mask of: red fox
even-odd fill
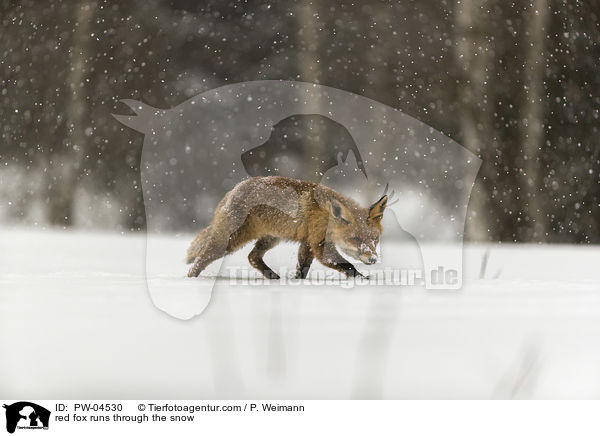
[[[225,195],[216,208],[211,224],[199,232],[189,247],[187,254],[187,263],[194,263],[187,276],[196,277],[212,262],[235,251],[251,241],[257,240],[248,257],[250,264],[267,278],[279,279],[278,275],[264,262],[263,255],[283,240],[300,242],[296,278],[305,279],[314,257],[325,266],[340,271],[350,277],[362,276],[353,265],[337,251],[336,246],[346,254],[369,265],[377,261],[377,248],[382,230],[381,222],[388,198],[386,191],[380,199],[368,208],[360,207],[355,201],[321,184],[284,177],[271,176],[267,177],[254,177],[241,182]]]

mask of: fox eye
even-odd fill
[[[361,243],[361,239],[358,237],[352,237],[352,241],[359,243]]]
[[[348,225],[346,224],[350,224],[351,223],[347,220],[341,217],[339,218],[342,223]]]

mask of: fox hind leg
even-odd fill
[[[279,243],[280,239],[273,236],[264,236],[257,240],[253,249],[249,254],[248,259],[251,265],[262,273],[266,278],[273,279],[280,279],[279,275],[274,272],[269,266],[265,264],[263,257],[267,251],[274,247]]]
[[[197,277],[209,264],[222,257],[234,252],[255,238],[251,231],[248,220],[246,215],[240,214],[231,215],[222,204],[227,197],[227,194],[216,209],[211,225],[200,231],[188,249],[187,262],[193,264],[188,273],[188,277]]]
[[[298,261],[297,270],[295,278],[298,279],[305,279],[307,276],[312,262],[314,258],[314,255],[310,246],[309,242],[301,242],[298,253]]]

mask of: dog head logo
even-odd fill
[[[191,235],[210,223],[217,204],[233,186],[252,175],[278,174],[321,182],[343,192],[354,192],[357,201],[365,203],[381,193],[386,185],[395,192],[396,202],[387,207],[396,222],[395,228],[412,236],[418,245],[422,261],[425,286],[430,289],[456,289],[462,287],[462,244],[468,201],[481,161],[464,147],[427,125],[393,108],[350,92],[314,84],[289,81],[255,81],[229,85],[205,92],[171,109],[157,109],[133,100],[123,100],[136,115],[115,115],[118,121],[145,134],[141,160],[141,178],[147,221],[147,247],[146,254],[147,284],[155,305],[177,317],[188,318],[202,311],[208,304],[217,276],[206,275],[202,280],[184,279],[186,267],[183,257]],[[294,193],[274,193],[272,206],[288,211],[294,208]],[[334,173],[340,158],[353,162],[353,177],[337,177]],[[308,119],[309,133],[298,132],[296,128],[302,118]],[[393,239],[396,235],[386,227],[383,239]],[[436,273],[441,269],[452,274],[441,280]],[[309,149],[318,139],[327,146]],[[213,269],[222,267],[221,259],[214,263]]]
[[[269,137],[262,145],[244,152],[241,157],[244,168],[249,176],[264,176],[277,175],[320,183],[326,171],[338,165],[339,157],[346,159],[350,153],[355,157],[356,166],[366,178],[366,171],[359,150],[347,129],[329,118],[319,115],[293,115],[275,124]],[[307,152],[314,151],[313,155],[307,160]],[[328,144],[326,148],[321,145]]]
[[[6,417],[6,428],[9,433],[14,433],[17,428],[30,429],[48,429],[50,416],[51,412],[43,407],[34,403],[22,401],[24,402],[17,402],[10,405],[4,405]]]

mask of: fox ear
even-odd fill
[[[385,209],[387,204],[388,199],[387,195],[383,195],[379,200],[370,207],[369,212],[369,219],[376,222],[381,221]]]

